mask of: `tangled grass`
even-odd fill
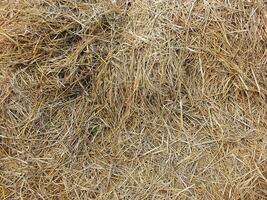
[[[165,0],[27,0],[3,0],[0,4],[0,171],[0,199],[56,199],[60,200],[81,199],[123,199],[127,200],[160,199],[228,199],[241,200],[267,199],[267,28],[267,17],[266,6],[263,0]]]

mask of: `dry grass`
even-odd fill
[[[99,0],[2,0],[0,4],[0,185],[0,199],[56,199],[60,200],[81,199],[123,199],[127,200],[188,199],[227,199],[240,200],[267,199],[267,28],[267,12],[263,0],[185,0],[119,0],[115,1]]]

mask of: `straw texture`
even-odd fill
[[[150,200],[167,199],[218,200],[223,199],[244,200],[267,199],[267,28],[267,15],[266,4],[261,0],[194,0],[120,0],[114,1],[100,0],[4,0],[0,2],[0,199],[20,200],[43,199],[67,200],[76,199],[101,199]]]

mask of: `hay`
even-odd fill
[[[5,0],[0,2],[0,148],[0,199],[177,199],[267,199],[267,59],[266,6],[262,0],[243,1],[239,0],[224,1],[216,0],[190,1],[168,0],[119,0],[115,1],[93,0],[23,0],[17,1]]]

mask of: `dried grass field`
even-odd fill
[[[261,0],[0,0],[0,200],[162,200],[253,200],[267,199],[267,4]]]

